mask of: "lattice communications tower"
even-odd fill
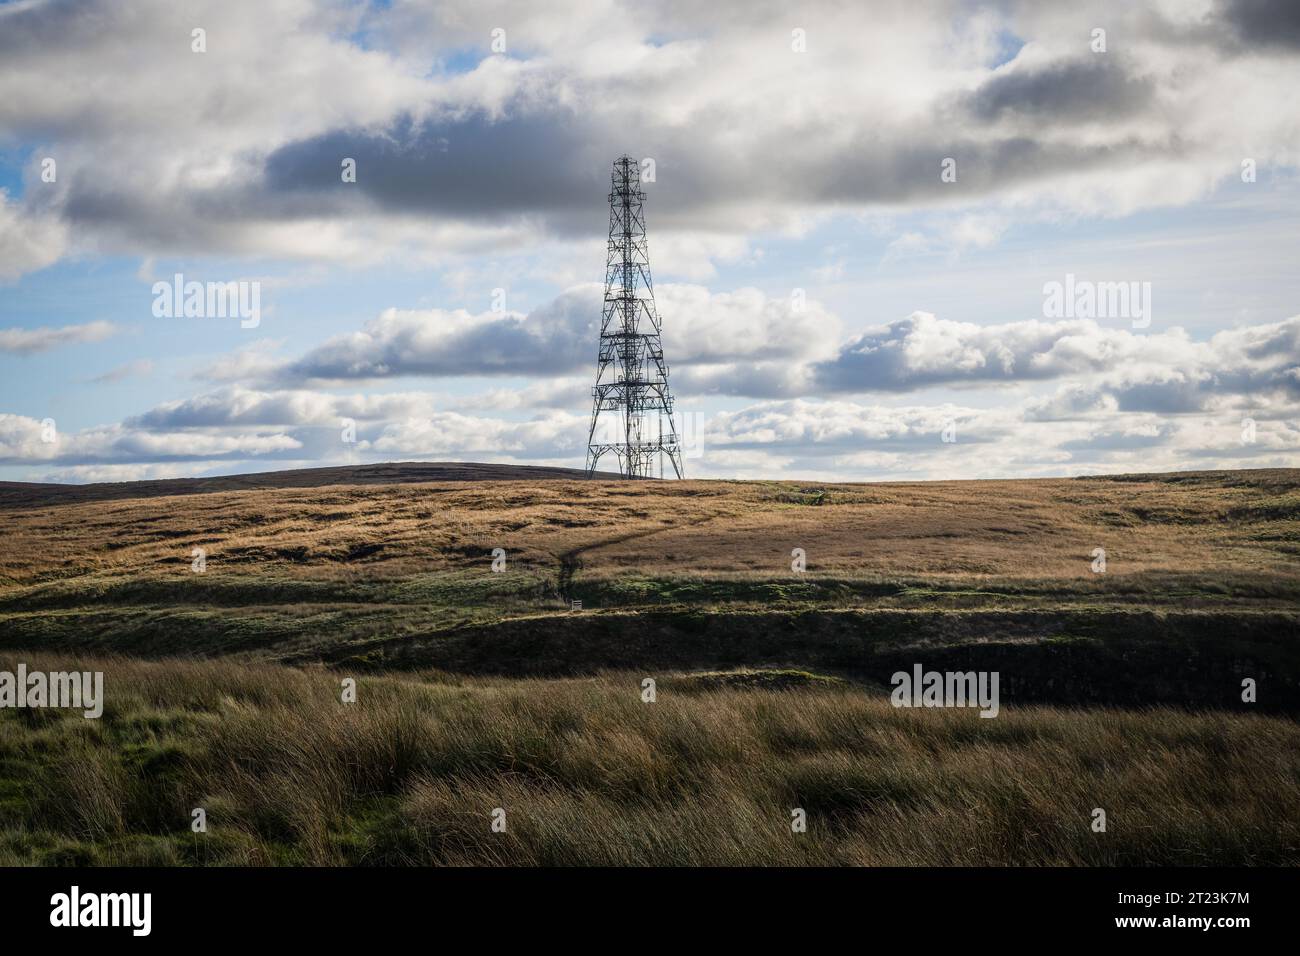
[[[675,425],[673,404],[661,342],[661,322],[654,299],[643,209],[645,194],[640,188],[640,167],[636,160],[624,155],[613,164],[606,276],[597,370],[586,467],[588,476],[593,475],[602,456],[611,451],[617,458],[619,473],[626,478],[646,478],[664,475],[664,457],[678,478],[684,477],[681,448]]]

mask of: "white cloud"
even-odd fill
[[[0,351],[13,354],[26,355],[48,350],[65,345],[100,342],[116,333],[118,328],[105,320],[60,327],[42,327],[30,329],[14,328],[0,330]]]
[[[592,384],[591,379],[586,377],[566,377],[538,382],[520,388],[504,389],[492,389],[487,392],[451,400],[454,411],[482,411],[487,410],[504,411],[526,409],[570,408],[590,403]]]
[[[211,362],[199,375],[217,381],[288,384],[379,380],[407,376],[446,377],[492,375],[553,377],[596,368],[603,289],[586,283],[569,289],[530,313],[435,309],[417,310],[387,309],[357,332],[336,336],[293,360],[276,360],[263,344]],[[740,362],[756,370],[777,363],[831,356],[840,333],[840,321],[815,301],[796,303],[793,298],[774,299],[753,288],[715,294],[701,286],[666,284],[657,289],[658,309],[663,321],[663,344],[675,367]]]
[[[155,365],[150,359],[138,359],[117,366],[99,375],[92,377],[88,381],[95,384],[112,384],[136,377],[144,377],[151,374]]]
[[[0,463],[31,464],[146,463],[173,460],[198,460],[212,458],[244,459],[248,457],[284,452],[301,447],[301,443],[288,435],[280,433],[248,433],[234,434],[212,431],[188,431],[152,432],[116,424],[98,426],[67,434],[56,427],[52,432],[42,421],[11,414],[0,414]]]
[[[787,299],[780,286],[803,276],[843,288],[861,249],[846,241],[814,264],[783,259],[782,244],[837,216],[898,224],[881,270],[910,255],[975,261],[1020,223],[1111,216],[1203,198],[1254,158],[1265,182],[1300,164],[1300,134],[1288,99],[1300,76],[1294,4],[1086,4],[1088,25],[1105,22],[1113,45],[1103,58],[1089,52],[1078,5],[1014,4],[978,11],[944,0],[871,8],[817,0],[799,10],[809,50],[791,51],[789,12],[769,4],[479,3],[315,4],[306,1],[0,4],[0,146],[29,157],[20,198],[0,190],[0,281],[45,267],[67,255],[138,255],[146,277],[160,258],[213,254],[296,258],[342,266],[420,262],[472,292],[502,274],[567,290],[531,312],[388,308],[353,332],[313,344],[265,341],[208,362],[195,376],[217,388],[44,442],[34,418],[0,415],[0,460],[95,476],[364,457],[464,457],[577,463],[583,455],[602,289],[572,282],[602,238],[610,158],[626,149],[657,161],[647,207],[656,274],[706,280],[724,262],[766,287],[720,292],[682,282],[657,287],[676,395],[713,410],[714,438],[694,474],[974,475],[1295,462],[1300,386],[1300,317],[1260,324],[1246,296],[1234,314],[1258,323],[1196,336],[1166,322],[1140,332],[1119,321],[1016,319],[981,326],[905,306],[885,313]],[[21,355],[111,335],[109,322],[0,331],[0,351]],[[359,390],[395,378],[489,378],[508,384],[473,395]],[[1284,217],[1222,255],[1246,273],[1259,248],[1285,247]],[[1260,420],[1258,441],[1246,447],[1234,438],[1244,415]],[[100,383],[148,372],[147,358],[102,373]],[[505,25],[510,54],[488,55],[489,30]],[[358,421],[357,446],[340,446],[340,418]],[[40,182],[35,159],[57,158],[58,180]],[[358,158],[358,182],[340,182],[341,157]],[[190,52],[190,29],[207,29],[208,53]],[[939,159],[956,158],[958,181],[940,182]],[[947,420],[957,421],[958,443],[935,443]],[[1005,63],[1009,37],[1024,45]]]
[[[337,428],[342,418],[371,422],[433,413],[445,399],[429,392],[412,392],[339,395],[304,389],[264,391],[237,386],[228,386],[187,399],[163,403],[143,414],[127,420],[126,425],[131,428],[162,431],[177,429],[247,427],[288,427],[311,426]]]
[[[849,392],[908,391],[939,385],[951,386],[1010,383],[1089,376],[1094,392],[1114,395],[1122,407],[1163,407],[1167,411],[1193,410],[1227,394],[1288,392],[1298,397],[1296,369],[1300,366],[1300,315],[1277,323],[1220,332],[1205,342],[1195,342],[1180,327],[1149,333],[1103,325],[1091,319],[1050,321],[1030,320],[986,326],[944,320],[919,311],[900,321],[871,329],[847,342],[832,360],[818,364],[813,390]],[[1087,396],[1074,387],[1071,401],[1099,408],[1105,403],[1101,394]]]
[[[824,0],[800,8],[808,52],[791,51],[789,14],[773,5],[680,3],[535,5],[521,2],[321,6],[303,1],[18,4],[0,8],[0,125],[12,142],[42,142],[60,163],[56,184],[31,183],[21,204],[0,206],[0,268],[12,276],[48,264],[72,248],[108,254],[227,253],[365,263],[402,255],[446,265],[449,255],[530,249],[578,235],[597,236],[610,159],[626,147],[657,160],[650,207],[660,268],[707,279],[715,261],[740,258],[760,231],[797,232],[822,215],[886,208],[945,207],[951,223],[926,241],[979,249],[997,240],[1008,217],[1050,210],[1105,217],[1196,199],[1237,173],[1244,152],[1266,169],[1300,162],[1300,138],[1286,98],[1300,76],[1300,53],[1286,28],[1260,32],[1238,5],[1217,4],[1198,17],[1172,6],[1095,5],[1090,22],[1106,22],[1115,41],[1106,55],[1091,54],[1076,11],[1026,3],[977,13],[945,0],[868,9]],[[488,48],[493,25],[506,25],[510,54],[492,57]],[[1013,60],[995,63],[1002,36],[1026,41]],[[358,159],[358,181],[345,187],[338,174],[343,155]],[[190,29],[205,24],[208,53],[190,52]],[[957,159],[958,182],[940,183],[939,159]],[[469,50],[482,54],[471,70],[446,69]],[[1294,15],[1279,4],[1267,16],[1287,24]],[[629,144],[626,118],[634,108],[639,124]]]
[[[572,461],[584,457],[586,448],[586,417],[557,411],[523,422],[474,417],[455,412],[439,413],[425,419],[412,419],[387,425],[378,438],[364,446],[389,458],[414,456],[427,458],[460,457],[478,458],[508,455],[517,459],[562,457]]]
[[[68,227],[55,216],[37,209],[26,209],[11,202],[6,191],[0,188],[0,281],[16,279],[25,273],[41,269],[56,262],[64,253],[68,244]]]

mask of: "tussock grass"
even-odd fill
[[[340,672],[255,663],[26,658],[30,668],[104,670],[108,705],[101,722],[59,712],[0,712],[0,864],[623,865],[935,865],[1294,864],[1300,861],[1300,727],[1291,718],[1162,709],[1139,711],[1008,706],[992,721],[968,710],[895,710],[882,693],[829,681],[705,681],[690,675],[659,675],[657,703],[640,702],[640,674],[610,673],[583,680],[491,680],[432,673],[360,675],[358,703],[340,703]],[[190,832],[190,810],[206,809],[209,833]],[[791,833],[790,811],[807,810],[808,833]],[[1091,832],[1092,808],[1107,810],[1108,833]],[[507,832],[491,833],[492,810],[506,810]]]

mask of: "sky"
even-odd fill
[[[484,461],[583,467],[597,358],[611,163],[624,152],[642,162],[650,256],[688,477],[918,481],[1300,465],[1300,5],[1286,0],[1028,3],[609,0],[402,2],[20,0],[0,3],[0,480],[82,482],[213,475],[379,461]],[[239,314],[219,314],[224,292],[244,295]],[[187,309],[185,282],[203,292]]]

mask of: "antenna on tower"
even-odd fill
[[[655,305],[647,245],[639,164],[624,154],[613,164],[606,277],[598,362],[586,468],[587,477],[593,476],[602,455],[613,451],[618,461],[620,475],[626,478],[653,477],[656,458],[662,475],[665,455],[679,478],[683,478],[682,455],[673,417],[673,404],[661,342],[661,321]],[[655,437],[648,426],[650,417],[659,418],[659,435]],[[668,421],[668,433],[663,432],[663,418]]]

